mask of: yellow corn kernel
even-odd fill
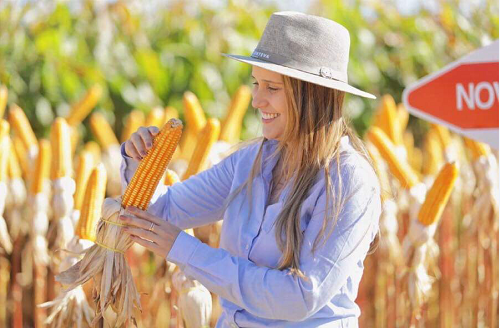
[[[53,152],[53,159],[51,173],[51,179],[54,180],[63,177],[72,177],[72,168],[71,145],[70,140],[68,137],[70,133],[70,128],[65,119],[58,116],[52,124],[50,136],[52,152]]]
[[[20,163],[24,178],[25,177],[26,178],[28,174],[29,166],[28,168],[29,163],[27,155],[27,151],[20,137],[14,135],[12,138],[13,147],[16,153],[18,158],[20,159]]]
[[[34,146],[36,147],[38,143],[36,137],[28,120],[23,110],[17,105],[13,104],[9,110],[9,122],[11,126],[13,131],[20,137],[23,142],[25,147],[28,151]]]
[[[93,133],[97,138],[98,142],[100,143],[104,150],[106,150],[114,145],[118,145],[119,143],[110,125],[105,118],[101,113],[93,113],[90,118],[90,126]]]
[[[74,232],[80,239],[84,239],[92,241],[95,241],[96,237],[96,227],[101,215],[102,205],[105,197],[107,177],[106,171],[104,165],[100,162],[92,171],[88,180],[81,210],[81,214]]]
[[[380,153],[387,163],[391,172],[398,180],[403,188],[410,188],[417,184],[419,181],[418,177],[406,161],[397,158],[397,156],[394,150],[395,146],[384,132],[380,128],[373,126],[368,130],[367,135],[368,140],[376,146]]]
[[[101,162],[101,151],[100,147],[97,143],[93,141],[88,141],[84,146],[83,150],[88,152],[91,153],[92,156],[94,161],[94,166]]]
[[[435,131],[439,141],[443,150],[447,148],[450,144],[451,142],[451,138],[449,130],[445,127],[441,125],[437,124],[431,124],[431,130]]]
[[[430,129],[426,135],[424,144],[425,164],[423,168],[423,173],[426,175],[435,175],[440,169],[443,162],[443,152],[437,131]]]
[[[419,211],[418,216],[419,222],[426,226],[435,223],[441,215],[447,203],[454,185],[459,173],[456,164],[454,163],[446,163],[440,171],[427,195],[423,204]]]
[[[249,87],[245,85],[241,85],[238,89],[232,99],[229,107],[227,113],[226,117],[222,124],[221,132],[220,136],[220,140],[233,144],[239,141],[240,137],[242,122],[247,109],[251,99],[251,91]]]
[[[172,119],[163,126],[159,133],[154,137],[152,149],[151,147],[146,155],[141,161],[136,171],[126,189],[122,199],[122,205],[124,208],[128,206],[134,206],[146,210],[157,186],[176,148],[182,133],[182,122],[176,119]]]
[[[409,113],[403,103],[399,103],[397,107],[397,114],[399,125],[401,135],[403,134],[407,127],[409,120]]]
[[[403,140],[402,139],[395,102],[392,96],[388,95],[384,95],[381,102],[376,118],[375,124],[373,124],[383,130],[385,134],[389,137],[393,144],[397,145],[401,145]]]
[[[478,159],[482,156],[488,156],[490,152],[490,149],[488,145],[484,143],[478,142],[468,138],[464,137],[465,146],[469,149],[473,159],[476,160]]]
[[[7,102],[8,96],[8,90],[6,86],[2,85],[0,87],[0,118],[3,118]]]
[[[218,120],[214,118],[210,118],[204,128],[199,135],[197,143],[191,159],[185,172],[181,180],[186,180],[191,176],[196,174],[202,171],[206,168],[208,156],[213,145],[218,139],[220,132],[220,124]]]
[[[76,187],[74,197],[74,210],[81,210],[83,202],[86,186],[89,178],[94,166],[94,160],[93,156],[90,152],[83,150],[78,157],[75,183]]]
[[[71,127],[70,125],[70,133],[71,151],[71,157],[73,158],[75,154],[76,150],[77,147],[80,140],[80,133],[77,128],[78,127]]]
[[[138,128],[145,125],[145,116],[143,112],[139,110],[135,110],[131,111],[127,118],[125,122],[124,127],[122,132],[121,141],[124,142],[130,138],[133,133],[137,131]]]
[[[391,192],[391,188],[389,180],[387,173],[382,164],[383,160],[379,152],[375,146],[371,143],[367,143],[366,147],[371,158],[373,162],[375,170],[379,179],[381,188],[381,199],[386,200],[390,198]]]
[[[0,118],[0,182],[4,182],[7,180],[8,166],[9,153],[10,149],[9,136],[10,126],[8,122]]]
[[[202,108],[196,95],[189,91],[184,93],[183,99],[184,111],[184,115],[186,122],[186,130],[183,138],[181,143],[182,155],[183,158],[189,160],[191,157],[195,147],[198,134],[201,132],[206,123],[206,118]]]
[[[172,186],[174,183],[179,182],[180,182],[180,178],[179,177],[175,171],[168,169],[167,169],[165,173],[164,184],[168,186]]]
[[[49,177],[50,166],[51,160],[51,146],[49,141],[45,139],[41,139],[39,142],[38,147],[39,148],[35,166],[35,171],[34,176],[31,182],[30,190],[33,195],[43,192],[43,187],[44,183]]]
[[[155,126],[160,128],[163,126],[165,118],[164,117],[164,110],[160,107],[154,107],[148,114],[146,118],[146,123],[144,124],[148,127],[151,126]]]
[[[15,151],[13,147],[14,147],[9,137],[9,149],[10,149],[9,153],[8,174],[9,178],[14,179],[22,178],[22,171],[20,165],[19,160]]]
[[[82,99],[78,102],[72,106],[70,113],[66,120],[67,120],[68,124],[73,127],[81,123],[90,112],[96,105],[102,95],[102,89],[99,85],[95,85],[90,88]]]
[[[175,108],[171,106],[167,106],[165,109],[164,118],[165,116],[165,123],[168,122],[169,119],[174,118],[179,119],[179,114],[176,108]]]

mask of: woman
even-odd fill
[[[251,64],[254,83],[252,104],[262,115],[263,137],[246,144],[210,169],[157,193],[147,213],[133,208],[127,209],[130,214],[121,217],[129,227],[127,231],[135,241],[178,265],[187,276],[197,280],[220,297],[223,311],[216,327],[357,327],[360,311],[355,301],[363,271],[363,262],[378,231],[378,222],[381,210],[379,183],[362,143],[352,132],[342,116],[342,105],[345,92],[372,98],[373,96],[347,84],[347,67],[349,47],[349,34],[343,26],[324,18],[292,12],[280,12],[272,15],[252,57],[226,55],[232,58]],[[122,174],[123,188],[130,180],[140,159],[146,154],[158,129],[151,127],[140,129],[122,145]],[[219,249],[214,249],[181,230],[213,223],[222,219],[223,223]]]

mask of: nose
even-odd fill
[[[252,107],[256,109],[261,108],[265,108],[268,104],[267,100],[265,98],[259,90],[258,86],[256,86],[253,91],[252,94]]]

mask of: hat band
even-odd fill
[[[329,67],[324,66],[320,67],[312,67],[296,61],[285,56],[278,54],[272,53],[258,49],[255,49],[252,54],[251,57],[265,61],[271,63],[284,66],[290,68],[300,70],[312,74],[320,76],[325,78],[337,80],[347,83],[347,74]]]

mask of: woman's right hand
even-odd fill
[[[128,156],[133,158],[137,160],[141,160],[147,153],[153,144],[153,139],[159,132],[159,128],[155,126],[148,127],[141,127],[135,132],[131,136],[125,143],[125,151]]]

